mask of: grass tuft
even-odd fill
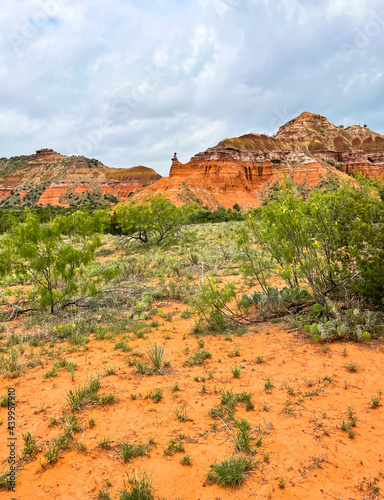
[[[243,483],[248,473],[254,469],[256,465],[253,459],[247,459],[242,456],[233,456],[232,458],[226,459],[219,463],[211,464],[210,466],[210,470],[207,475],[208,482],[212,484],[215,483],[221,486],[227,486],[235,487]]]
[[[88,385],[84,386],[79,386],[75,388],[68,391],[66,397],[67,402],[69,405],[72,411],[76,411],[80,410],[87,404],[92,401],[98,401],[97,391],[100,387],[100,383],[98,378],[91,378]]]
[[[160,346],[155,342],[149,346],[148,345],[147,356],[154,370],[160,373],[163,365],[164,351],[165,351],[164,346]]]
[[[151,477],[148,477],[147,473],[143,472],[142,474],[134,474],[131,478],[127,472],[127,481],[124,480],[124,485],[125,489],[122,491],[120,491],[120,500],[154,500],[152,481]]]

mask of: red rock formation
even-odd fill
[[[72,185],[68,184],[58,184],[52,183],[43,193],[38,200],[37,205],[54,205],[69,206],[65,203],[60,203],[60,201],[67,191],[73,187]]]
[[[220,205],[231,207],[236,203],[243,207],[252,207],[259,206],[273,184],[287,176],[297,185],[312,189],[329,176],[340,177],[353,170],[360,171],[364,176],[380,178],[384,176],[384,138],[366,128],[355,126],[344,129],[329,123],[325,117],[306,112],[281,127],[275,137],[258,134],[248,134],[241,137],[223,140],[216,146],[196,155],[186,164],[179,163],[175,152],[168,178],[163,178],[142,191],[137,196],[141,197],[148,194],[165,193],[174,203],[179,204],[197,201],[212,207]]]
[[[8,189],[6,188],[0,187],[0,199],[5,198],[12,194],[13,190],[12,189]]]
[[[37,150],[35,155],[5,159],[0,159],[0,198],[5,205],[9,196],[11,205],[17,202],[18,197],[12,197],[12,193],[20,194],[21,203],[61,205],[67,206],[71,200],[67,197],[71,193],[81,201],[82,194],[87,193],[100,197],[107,193],[121,199],[162,178],[153,170],[146,167],[140,166],[127,169],[109,168],[97,160],[74,156],[70,157],[64,156],[50,149]],[[35,196],[26,198],[27,201],[23,200],[28,193],[32,191],[40,188]]]
[[[38,164],[42,162],[48,163],[47,162],[51,163],[55,160],[59,160],[59,161],[63,158],[61,157],[63,156],[51,149],[42,149],[36,151],[35,155],[31,155],[30,159],[30,163],[33,164]]]
[[[162,178],[151,169],[140,166],[129,169],[110,169],[97,160],[83,157],[66,157],[48,149],[38,150],[35,155],[0,160],[0,198],[5,204],[9,196],[16,203],[20,198],[31,199],[26,193],[40,186],[36,202],[40,204],[67,204],[71,202],[70,194],[76,198],[77,205],[86,199],[88,193],[99,198],[107,193],[121,199],[140,190],[139,197],[154,193],[166,193],[175,204],[197,202],[213,207],[220,205],[231,207],[236,203],[244,207],[257,207],[268,195],[271,186],[287,175],[296,185],[311,190],[329,176],[344,177],[352,171],[361,172],[365,177],[384,178],[384,137],[364,127],[354,126],[346,128],[336,126],[320,115],[305,112],[281,127],[275,137],[251,133],[238,138],[225,139],[216,146],[196,155],[186,164],[179,163],[175,153],[168,178]]]

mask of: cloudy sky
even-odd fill
[[[185,162],[196,153],[216,144],[223,139],[251,132],[272,134],[284,123],[304,111],[322,114],[337,125],[365,124],[376,131],[384,134],[384,3],[377,0],[109,0],[2,0],[0,16],[0,157],[32,153],[37,149],[47,147],[66,155],[81,154],[99,159],[108,166],[127,167],[142,164],[153,168],[163,175],[168,175],[172,154],[177,151],[180,161]]]

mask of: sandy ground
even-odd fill
[[[371,399],[384,389],[384,348],[380,345],[369,344],[335,343],[323,348],[283,323],[258,325],[257,332],[251,326],[245,335],[226,340],[224,336],[204,336],[204,348],[213,355],[200,366],[187,367],[183,364],[199,347],[196,338],[189,333],[196,319],[180,319],[180,313],[187,307],[179,303],[168,302],[162,311],[175,313],[172,321],[163,321],[143,339],[133,338],[125,342],[134,350],[127,353],[113,348],[122,335],[113,340],[95,341],[92,335],[86,351],[69,352],[67,343],[57,344],[55,350],[66,350],[65,357],[78,365],[73,378],[65,369],[60,369],[56,377],[46,379],[44,375],[57,358],[44,358],[44,365],[24,370],[17,379],[0,379],[0,396],[5,395],[9,386],[16,389],[16,425],[18,468],[16,493],[0,491],[0,499],[96,499],[100,489],[110,482],[109,495],[118,499],[127,473],[146,471],[151,477],[156,496],[166,499],[205,500],[250,499],[347,499],[380,498],[384,487],[384,406],[371,408]],[[219,405],[221,389],[232,389],[236,393],[251,392],[255,410],[247,412],[243,404],[236,405],[236,419],[246,418],[253,428],[260,426],[263,439],[255,457],[258,465],[241,486],[234,489],[206,483],[210,464],[230,457],[235,448],[229,431],[234,432],[234,426],[226,428],[220,420],[210,418],[209,409]],[[100,393],[113,392],[118,402],[112,405],[90,405],[77,413],[83,430],[75,434],[74,440],[85,445],[87,451],[77,451],[75,446],[61,453],[55,465],[46,464],[43,454],[50,439],[60,434],[60,427],[50,425],[50,419],[70,412],[65,397],[70,389],[86,383],[96,373],[100,374]],[[163,375],[141,376],[127,362],[139,348],[143,353],[154,340],[165,346],[165,359],[170,360],[170,366]],[[148,455],[123,463],[118,451],[120,442],[145,443],[152,437],[157,444]],[[8,456],[7,407],[0,409],[0,459],[5,467]],[[163,453],[171,439],[179,439],[192,459],[190,467],[179,464],[185,453],[168,456]],[[33,432],[40,452],[29,460],[22,457],[22,433]],[[348,406],[357,417],[354,439],[341,429],[342,421],[348,419]],[[179,422],[174,410],[185,407],[193,421]],[[163,399],[156,404],[147,396],[157,388],[163,390]],[[239,378],[233,378],[231,367],[243,365]],[[108,364],[119,369],[116,374],[104,375]],[[27,364],[31,351],[27,345],[21,364]],[[111,441],[109,450],[98,445],[105,437]],[[351,372],[344,366],[350,362],[357,363],[357,371]],[[264,385],[268,378],[274,385],[268,393]],[[92,428],[87,421],[92,418],[96,421]],[[180,388],[176,391],[171,389],[177,381]],[[256,356],[262,356],[262,363],[257,363]],[[279,486],[284,479],[285,488]]]

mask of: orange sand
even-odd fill
[[[162,311],[176,313],[172,322],[166,322],[146,338],[126,342],[133,348],[145,349],[148,342],[157,341],[165,344],[166,358],[171,360],[171,370],[165,375],[140,376],[124,362],[133,354],[112,349],[117,340],[99,342],[91,339],[87,349],[64,355],[78,365],[73,383],[68,372],[61,368],[56,378],[44,379],[44,373],[53,366],[54,358],[41,367],[29,368],[16,379],[0,379],[1,396],[12,386],[16,387],[18,452],[20,456],[16,493],[0,492],[0,499],[94,499],[107,480],[113,484],[109,491],[112,498],[117,498],[127,472],[144,471],[151,475],[156,496],[173,499],[182,497],[186,500],[217,500],[254,498],[293,499],[349,499],[376,498],[363,478],[377,479],[377,486],[383,486],[384,423],[382,406],[371,410],[370,401],[383,387],[383,369],[384,353],[382,345],[331,344],[327,353],[283,323],[259,325],[256,334],[251,326],[245,335],[228,341],[223,337],[204,337],[205,347],[213,356],[202,365],[189,368],[182,364],[198,348],[196,339],[188,334],[195,319],[180,319],[180,312],[185,306],[169,303]],[[211,419],[207,411],[220,403],[220,395],[217,391],[224,387],[239,392],[253,392],[254,411],[246,412],[243,404],[236,407],[236,419],[246,418],[254,428],[260,424],[263,434],[263,443],[257,454],[259,465],[242,486],[233,490],[205,483],[210,463],[229,457],[235,447],[220,421]],[[118,401],[115,405],[89,407],[78,413],[84,432],[75,434],[75,439],[85,444],[87,452],[63,451],[56,464],[42,467],[40,453],[33,459],[21,460],[22,433],[32,431],[40,447],[60,433],[60,427],[50,427],[50,417],[59,417],[66,409],[65,395],[69,389],[87,382],[90,375],[104,372],[107,364],[119,367],[118,374],[100,377],[101,385],[99,393],[114,392]],[[152,436],[157,444],[148,457],[137,458],[124,465],[113,447],[124,440],[137,443],[142,439],[145,443]],[[185,455],[176,453],[171,459],[162,453],[168,442],[181,436],[187,453],[192,456],[192,466],[182,466],[178,461]],[[352,407],[357,416],[356,437],[352,440],[340,428],[342,420],[347,418],[347,407]],[[0,407],[0,417],[5,425],[0,425],[1,459],[4,467],[8,454],[5,444],[8,436],[5,422],[8,409]],[[163,399],[157,404],[143,397],[156,387],[164,390]],[[174,410],[184,406],[194,421],[182,423],[177,420]],[[97,445],[104,436],[112,439],[112,448],[107,451]],[[347,361],[355,361],[360,366],[355,374],[344,368]],[[235,365],[244,365],[239,379],[232,378],[231,369]],[[264,383],[268,377],[275,384],[270,394],[265,391]],[[306,391],[323,388],[319,395],[305,396]],[[170,388],[179,381],[180,391],[174,394]],[[284,489],[278,488],[280,476],[287,482]],[[88,424],[88,418],[95,418],[96,425],[91,429]],[[287,399],[291,401],[291,412],[284,411]],[[263,363],[256,364],[256,355],[263,355]],[[286,387],[293,387],[296,395],[289,395]],[[29,352],[27,348],[22,362],[27,363]],[[232,357],[236,345],[241,355]],[[193,380],[196,376],[205,377],[205,382]],[[269,454],[269,464],[263,461],[264,454]],[[348,354],[345,358],[341,351],[346,345]],[[262,411],[265,401],[271,411]],[[139,395],[138,399],[132,401],[131,394]],[[204,382],[207,393],[200,392]],[[217,431],[211,428],[212,423],[217,423]],[[324,381],[325,376],[331,377],[332,382]],[[208,371],[214,371],[213,377],[209,378]]]

